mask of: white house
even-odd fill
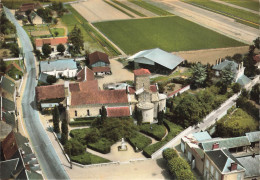
[[[44,73],[50,75],[56,76],[56,78],[64,77],[68,78],[72,78],[76,76],[77,74],[77,70],[78,70],[76,62],[72,59],[67,59],[69,60],[64,60],[46,61],[41,61],[40,64],[40,73]]]

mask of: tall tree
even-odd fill
[[[65,50],[65,46],[63,44],[59,44],[57,47],[57,51],[61,53],[62,54],[63,54]]]
[[[260,104],[259,100],[260,92],[260,84],[259,83],[255,84],[252,88],[252,89],[250,93],[250,98],[258,104]]]
[[[234,79],[234,74],[232,70],[231,71],[231,66],[229,65],[228,67],[222,70],[221,75],[221,79],[222,85],[230,85]]]
[[[105,106],[102,106],[101,113],[101,120],[102,124],[106,119],[107,117],[107,112]]]
[[[191,81],[192,79],[192,84],[193,84],[195,88],[200,87],[204,86],[204,83],[207,77],[206,68],[205,66],[200,63],[198,63],[194,65],[191,68],[192,72],[192,76]]]
[[[73,53],[80,53],[81,48],[83,51],[84,46],[84,42],[82,33],[80,29],[81,28],[79,28],[75,25],[72,31],[69,33],[68,38],[68,42],[72,44],[72,45],[71,49]]]
[[[142,111],[137,109],[136,110],[136,115],[137,123],[138,125],[142,125],[143,120]]]
[[[2,60],[4,59],[0,59],[0,71],[5,73],[6,69],[6,65],[4,61]]]
[[[161,125],[163,124],[164,116],[164,111],[162,110],[163,111],[159,111],[158,114],[158,124]]]
[[[56,133],[60,133],[59,121],[60,119],[59,114],[59,110],[57,106],[55,106],[53,112],[53,124],[54,132]]]
[[[253,41],[254,45],[257,49],[259,49],[260,43],[260,37],[257,38]]]
[[[67,140],[68,142],[68,124],[66,119],[63,119],[61,128],[62,132],[61,138],[61,142],[63,145],[66,144]]]
[[[51,55],[52,50],[50,45],[48,44],[44,44],[42,47],[42,51],[45,57],[49,57],[50,53]]]

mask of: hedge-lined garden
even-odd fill
[[[152,137],[158,141],[163,140],[161,139],[165,136],[166,132],[166,129],[164,125],[152,124],[144,124],[140,126],[140,132],[145,133],[143,134],[147,134],[147,135]]]
[[[92,154],[87,152],[84,153],[80,155],[74,156],[71,157],[71,160],[77,163],[79,163],[85,165],[93,164],[104,163],[110,162],[110,161],[106,159]]]
[[[143,153],[145,156],[150,158],[152,154],[158,150],[171,140],[176,136],[182,131],[183,131],[183,129],[182,127],[171,122],[167,120],[164,120],[164,123],[167,129],[168,129],[168,133],[166,137],[163,140],[151,145],[146,147],[145,149],[144,147]]]
[[[176,150],[168,148],[169,149],[164,150],[163,153],[163,157],[167,162],[167,166],[172,176],[179,180],[195,180],[195,178],[191,170],[190,166],[187,161],[180,157],[176,151]]]
[[[149,138],[145,136],[140,133],[137,132],[134,136],[128,139],[128,140],[132,147],[134,147],[135,150],[137,150],[136,148],[138,148],[138,150],[142,150],[147,146],[151,144],[152,142],[153,141]]]

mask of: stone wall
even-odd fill
[[[135,84],[136,90],[140,89],[144,87],[145,90],[150,90],[150,80],[149,75],[145,75],[141,76],[135,76]]]

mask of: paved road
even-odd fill
[[[182,2],[178,0],[160,0],[162,1],[154,0],[150,0],[149,3],[151,3],[159,7],[177,15],[181,17],[196,23],[200,25],[213,30],[217,32],[245,43],[250,44],[259,36],[259,30],[245,25],[237,22],[233,19],[210,11]]]
[[[69,179],[69,178],[60,161],[40,121],[39,115],[36,108],[35,93],[35,86],[37,85],[36,76],[35,62],[35,58],[33,54],[33,49],[30,40],[28,36],[24,30],[19,24],[11,13],[8,8],[4,8],[8,19],[15,25],[17,30],[17,34],[20,40],[22,46],[26,61],[25,62],[27,70],[28,76],[24,93],[22,100],[23,117],[25,122],[26,128],[28,132],[32,146],[35,152],[40,163],[40,165],[46,179]]]

